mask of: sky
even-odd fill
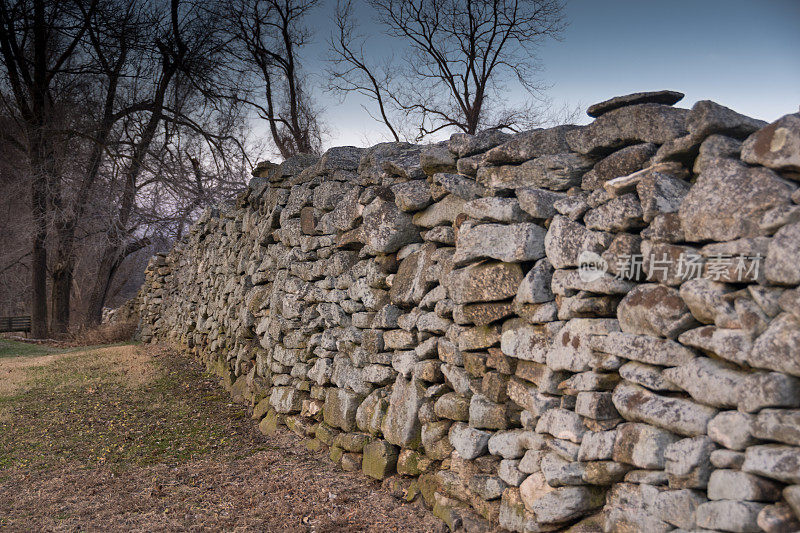
[[[749,116],[772,121],[785,114],[797,112],[800,105],[800,0],[567,0],[565,13],[568,26],[560,39],[544,43],[538,53],[543,69],[539,77],[549,88],[546,92],[556,105],[579,106],[583,110],[593,103],[615,96],[634,92],[667,89],[683,92],[687,96],[676,106],[689,108],[698,100],[710,99]],[[342,102],[334,95],[322,93],[319,101],[324,110],[329,132],[325,146],[353,145],[363,146],[384,140],[384,129],[365,114],[361,106],[370,102],[353,96]],[[325,0],[310,16],[309,25],[316,30],[315,40],[303,54],[308,58],[305,66],[317,83],[323,83],[327,40],[332,28],[330,17],[336,0]],[[369,37],[369,50],[378,56],[391,52],[392,45],[372,18],[369,8],[354,0],[361,33]],[[521,101],[529,97],[523,90],[509,90],[508,99]],[[582,112],[579,124],[591,121]]]

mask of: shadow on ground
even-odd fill
[[[126,345],[67,351],[40,348],[41,354],[24,348],[16,357],[14,343],[2,340],[0,364],[0,529],[14,531],[153,530],[322,531],[434,531],[442,524],[418,504],[402,504],[376,483],[358,473],[344,473],[324,459],[324,453],[307,451],[298,437],[284,430],[268,438],[258,432],[245,407],[230,403],[228,395],[196,362],[165,347]]]

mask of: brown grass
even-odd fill
[[[258,432],[245,407],[231,403],[228,394],[209,376],[201,373],[199,364],[167,347],[117,346],[71,353],[26,358],[30,360],[42,359],[26,366],[9,358],[26,377],[20,378],[13,393],[0,395],[0,530],[17,531],[394,531],[434,531],[442,524],[417,504],[401,504],[375,482],[358,473],[345,473],[327,461],[325,452],[308,452],[299,438],[283,429],[269,438]]]
[[[67,342],[70,346],[92,346],[125,342],[129,342],[133,337],[137,328],[137,320],[131,318],[131,320],[111,322],[88,328],[82,328],[76,331],[70,333]]]

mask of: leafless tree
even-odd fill
[[[208,12],[194,4],[171,0],[168,10],[155,26],[154,63],[150,66],[155,87],[141,106],[134,104],[137,109],[124,120],[123,133],[113,162],[117,167],[120,193],[108,218],[107,242],[101,254],[94,285],[90,293],[87,306],[87,319],[93,323],[99,322],[110,285],[116,272],[126,257],[150,244],[150,236],[139,229],[146,217],[137,202],[148,194],[159,194],[169,183],[168,167],[174,169],[175,160],[185,168],[185,160],[195,158],[191,172],[180,173],[181,179],[189,178],[195,185],[203,183],[198,178],[200,157],[217,155],[215,169],[222,172],[230,146],[242,148],[235,134],[237,111],[229,106],[232,102],[214,99],[211,95],[220,93],[211,74],[217,70],[224,59],[220,52],[223,48],[217,34],[209,29],[213,24]],[[193,156],[181,149],[186,135],[194,135],[206,145],[206,154]],[[184,219],[207,198],[202,187],[190,189],[195,193],[189,199],[196,204],[182,213]],[[170,205],[163,197],[158,202]]]
[[[222,2],[217,9],[230,37],[230,53],[244,79],[249,82],[250,89],[236,96],[246,102],[268,123],[272,140],[283,158],[299,153],[315,153],[320,150],[322,133],[319,112],[310,93],[310,83],[302,68],[300,53],[309,42],[313,33],[304,25],[308,13],[317,6],[319,0],[235,0]]]
[[[383,123],[389,131],[394,141],[400,142],[400,127],[390,115],[392,99],[390,92],[396,76],[390,58],[376,65],[364,52],[366,44],[364,38],[356,34],[356,28],[353,18],[353,4],[349,1],[337,3],[334,14],[335,30],[329,41],[331,67],[328,68],[328,89],[344,96],[353,92],[363,95],[373,100],[378,109],[378,117],[374,116],[365,106],[364,109],[373,119]]]
[[[562,0],[366,0],[389,36],[408,48],[404,50],[402,75],[394,77],[379,74],[364,60],[363,42],[353,37],[352,12],[348,4],[339,4],[336,17],[339,30],[332,43],[333,81],[340,90],[364,93],[377,102],[383,122],[394,132],[386,111],[387,98],[396,112],[413,120],[418,139],[447,128],[473,134],[481,128],[517,128],[532,122],[532,114],[541,110],[538,106],[507,106],[503,95],[509,83],[517,82],[534,97],[541,97],[542,86],[537,77],[540,66],[536,58],[537,47],[546,39],[558,37],[564,26]]]
[[[36,0],[1,0],[0,5],[0,53],[2,60],[5,95],[3,102],[10,117],[17,122],[23,138],[17,142],[26,154],[29,164],[30,204],[34,228],[33,232],[30,261],[32,334],[35,338],[47,336],[47,261],[48,205],[54,197],[50,194],[58,185],[57,151],[65,144],[59,142],[63,104],[71,96],[76,75],[83,70],[78,49],[88,28],[88,20],[83,14],[94,12],[96,0],[80,1]]]
[[[13,3],[0,0],[2,79],[0,83],[0,108],[3,124],[0,147],[16,165],[15,169],[5,161],[0,170],[3,193],[18,191],[24,185],[31,190],[30,201],[22,203],[16,193],[10,196],[34,224],[31,252],[0,254],[0,275],[5,283],[6,273],[32,272],[32,310],[35,326],[34,336],[46,336],[47,278],[49,273],[53,332],[64,332],[76,305],[76,295],[91,322],[98,322],[113,278],[126,257],[157,239],[179,237],[199,209],[242,186],[248,165],[242,144],[245,134],[240,103],[214,97],[216,77],[224,60],[220,35],[212,31],[208,12],[193,3],[172,0],[166,4],[140,0],[17,0]],[[4,242],[20,242],[20,231],[14,236],[1,235]]]

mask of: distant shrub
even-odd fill
[[[94,327],[86,328],[71,333],[69,345],[77,346],[82,346],[117,343],[131,341],[136,331],[138,322],[135,318],[125,320],[115,321],[104,323]]]

